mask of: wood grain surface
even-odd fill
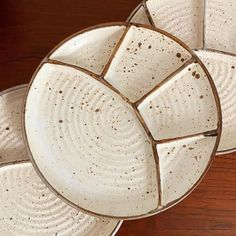
[[[0,0],[0,90],[24,83],[28,83],[34,71],[41,60],[55,45],[68,36],[86,27],[101,23],[112,21],[123,21],[140,1],[138,0],[32,0]],[[122,236],[221,236],[236,236],[236,154],[216,157],[212,167],[203,181],[192,194],[181,203],[169,210],[159,215],[142,220],[125,222],[117,235]]]

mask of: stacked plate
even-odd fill
[[[0,129],[0,176],[1,180],[0,228],[4,235],[115,235],[123,220],[142,218],[159,213],[175,205],[189,194],[197,185],[205,175],[216,153],[233,151],[235,147],[235,125],[236,107],[234,102],[236,90],[235,79],[236,63],[234,53],[236,46],[232,40],[236,33],[233,11],[236,7],[234,3],[212,0],[201,1],[165,0],[150,0],[140,4],[126,23],[111,23],[92,27],[75,34],[61,43],[50,52],[40,64],[29,84],[12,88],[0,94],[1,118]],[[218,26],[227,38],[218,37]],[[181,40],[188,44],[192,49],[185,45]]]

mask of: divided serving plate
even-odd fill
[[[218,147],[221,131],[221,113],[218,95],[212,79],[203,64],[193,52],[178,39],[163,31],[152,27],[125,23],[111,23],[90,28],[71,36],[55,48],[43,61],[33,76],[28,90],[24,108],[24,135],[33,165],[42,179],[52,191],[69,204],[74,207],[96,215],[116,218],[131,219],[146,217],[160,212],[174,205],[188,195],[196,186],[206,173]]]
[[[130,16],[128,21],[150,25],[163,29],[176,36],[193,49],[208,69],[214,81],[220,98],[223,120],[222,135],[218,150],[218,154],[230,153],[236,151],[236,39],[236,1],[234,0],[182,0],[148,0],[141,3]]]
[[[40,179],[28,159],[27,152],[23,140],[21,124],[21,116],[24,97],[27,90],[27,85],[22,85],[7,90],[0,93],[0,179],[1,183],[0,190],[0,229],[1,235],[20,235],[25,236],[30,235],[61,235],[102,236],[115,235],[121,225],[120,221],[91,216],[74,209],[67,205],[53,194],[51,192]]]

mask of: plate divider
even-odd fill
[[[142,97],[135,102],[135,106],[137,106],[137,107],[147,98],[152,94],[156,92],[159,89],[165,84],[171,80],[175,76],[184,69],[191,64],[195,62],[196,59],[192,56],[191,58],[182,65],[176,70],[173,72],[168,76],[161,82],[156,85],[153,89],[148,92]]]
[[[156,140],[155,143],[157,144],[161,144],[177,141],[186,139],[200,136],[207,137],[213,137],[218,135],[219,131],[219,129],[218,128],[204,132],[201,132],[189,135],[181,136],[173,138],[171,138],[160,140]]]
[[[120,48],[126,37],[126,36],[130,29],[132,25],[128,24],[127,23],[126,28],[123,34],[119,40],[111,55],[100,76],[103,80],[105,76],[110,68],[111,65]]]

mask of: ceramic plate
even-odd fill
[[[120,225],[119,221],[90,216],[72,208],[64,203],[53,194],[50,191],[41,181],[28,160],[24,143],[22,138],[21,119],[21,115],[23,104],[23,100],[27,87],[27,85],[12,88],[0,94],[0,161],[0,228],[1,235],[20,235],[24,236],[31,235],[85,235],[83,236],[101,235],[106,236],[111,235],[115,235]]]
[[[157,213],[173,205],[188,194],[202,177],[207,169],[218,145],[221,128],[221,114],[216,90],[205,68],[195,54],[174,37],[154,28],[128,24],[111,23],[107,25],[97,26],[76,34],[65,41],[50,53],[41,64],[33,77],[26,99],[24,120],[26,141],[35,167],[45,182],[63,199],[73,206],[99,215],[125,219],[141,218]]]
[[[192,48],[204,63],[213,78],[219,94],[222,109],[223,121],[222,136],[218,150],[218,154],[236,151],[236,39],[236,0],[191,0],[187,1],[183,0],[147,0],[137,7],[129,19],[129,21],[152,25],[167,31],[176,36]]]

